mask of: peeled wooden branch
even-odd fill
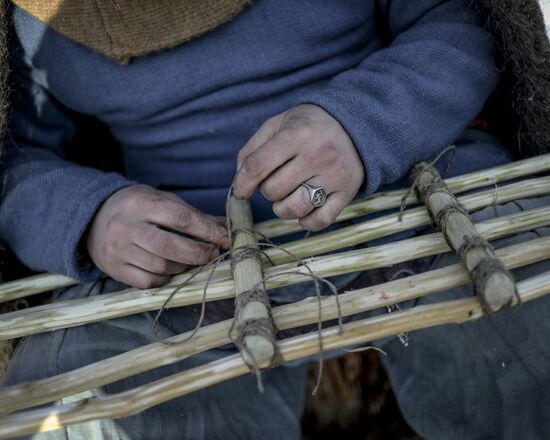
[[[479,234],[465,208],[449,190],[436,169],[430,164],[423,162],[416,165],[411,173],[411,180],[420,201],[424,203],[452,249],[456,252],[465,265],[472,279],[475,292],[487,312],[494,313],[502,308],[512,304],[516,291],[515,283],[510,273],[496,257],[492,246]]]
[[[189,340],[189,332],[169,338],[169,342],[180,343],[173,345],[155,343],[52,377],[36,381],[24,383],[0,389],[0,414],[14,411],[50,402],[98,387],[156,368],[178,362],[190,356],[229,343],[228,331],[231,324],[229,320],[201,328],[193,339]],[[348,316],[428,295],[465,284],[470,280],[461,263],[404,278],[340,294],[341,316]],[[509,269],[536,263],[550,258],[550,237],[545,237],[497,250],[497,255]],[[273,317],[279,329],[293,328],[315,323],[318,318],[318,301],[314,298],[308,298],[299,302],[273,308]],[[331,320],[337,318],[338,314],[336,303],[333,297],[323,297],[321,301],[323,320]]]
[[[173,287],[144,291],[133,290],[99,295],[87,298],[68,300],[6,314],[0,316],[0,340],[71,327],[112,318],[159,309],[173,291]],[[402,262],[437,254],[447,251],[448,247],[440,233],[417,237],[386,245],[326,256],[308,260],[308,265],[319,277],[325,277],[389,266]],[[546,207],[488,220],[477,224],[477,228],[484,238],[490,240],[523,232],[550,225],[550,207]],[[307,270],[296,263],[288,263],[287,265],[266,269],[266,289],[304,282],[304,277],[296,274],[300,272],[306,274]],[[201,303],[203,296],[203,285],[192,285],[181,288],[170,301],[170,307],[174,307]],[[231,280],[210,283],[206,300],[211,301],[234,297],[234,286]],[[274,273],[287,275],[273,278]]]
[[[66,287],[77,284],[77,281],[71,278],[62,275],[54,274],[41,274],[0,284],[0,303],[15,300],[36,294]]]
[[[451,191],[459,193],[538,173],[542,173],[550,170],[550,154],[547,154],[479,171],[445,180]],[[76,284],[76,281],[60,275],[44,274],[8,283],[0,284],[0,302],[23,297]],[[378,193],[364,199],[354,201],[347,207],[343,211],[337,219],[337,222],[366,215],[380,211],[399,207],[406,190],[393,191]],[[275,219],[255,224],[255,230],[264,236],[272,238],[300,231],[301,227],[296,220],[285,220]]]
[[[132,415],[167,401],[242,375],[249,370],[239,355],[233,355],[170,376],[125,392],[108,396],[89,399],[61,406],[32,410],[0,418],[0,439],[58,429],[63,426],[106,418],[114,419]],[[342,329],[334,327],[323,330],[324,350],[329,351],[361,344],[403,332],[408,332],[437,325],[459,323],[483,317],[481,308],[477,300],[470,298],[417,307],[408,310],[345,324]],[[319,348],[317,332],[282,340],[279,347],[286,362],[317,354]],[[526,302],[550,293],[550,273],[546,273],[518,283],[518,290],[522,301]]]
[[[272,364],[276,353],[275,333],[268,296],[264,286],[261,258],[253,228],[252,211],[248,200],[239,200],[231,195],[228,200],[227,211],[232,236],[231,259],[236,298],[235,302],[236,306],[235,315],[237,335],[237,343],[246,364],[254,371]]]

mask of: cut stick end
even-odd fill
[[[272,364],[275,353],[275,348],[272,342],[263,336],[259,335],[251,335],[244,338],[243,345],[246,348],[241,351],[243,359],[249,368],[253,369],[257,367],[263,369],[271,366]],[[251,353],[254,357],[254,359],[251,358]]]
[[[515,296],[515,285],[514,281],[504,274],[500,273],[494,273],[487,281],[484,295],[482,299],[486,307],[491,313],[495,313],[504,308],[513,304]]]

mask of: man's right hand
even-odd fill
[[[205,214],[187,204],[175,194],[157,190],[145,185],[135,185],[118,191],[109,197],[102,205],[94,217],[86,241],[87,250],[92,260],[102,271],[116,280],[138,288],[149,288],[165,284],[172,275],[185,271],[188,265],[204,265],[218,255],[218,248],[228,248],[229,242],[223,219]],[[196,239],[187,238],[170,231],[182,232]]]

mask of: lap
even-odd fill
[[[31,437],[49,439],[85,439],[92,438],[119,439],[224,439],[228,438],[257,439],[300,438],[300,423],[307,372],[307,364],[293,367],[278,367],[263,373],[264,393],[260,394],[257,388],[255,376],[246,375],[165,403],[133,416],[116,420],[108,420],[86,423]],[[153,314],[144,313],[25,338],[14,354],[6,379],[6,385],[47,377],[83,366],[153,342],[152,329]],[[118,393],[184,370],[234,353],[233,349],[227,348],[200,353],[184,361],[125,379],[81,395],[76,398]],[[164,337],[193,328],[197,314],[174,310],[167,313],[163,320],[160,333]],[[99,294],[120,289],[119,285],[108,279],[106,284],[98,283],[94,285],[78,286],[68,290],[62,295],[63,299]],[[68,404],[74,397],[63,401]]]

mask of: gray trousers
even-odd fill
[[[167,402],[147,410],[137,415],[117,420],[104,420],[67,427],[57,431],[34,435],[31,439],[117,439],[194,439],[271,439],[275,440],[300,438],[300,426],[307,372],[307,363],[289,367],[280,367],[263,372],[264,394],[259,393],[255,377],[250,374]],[[134,315],[24,338],[15,351],[5,381],[5,385],[56,375],[133,349],[153,342],[153,312]],[[199,354],[180,362],[131,377],[86,393],[66,399],[59,403],[66,403],[82,398],[118,393],[235,353],[233,347],[226,346]],[[198,313],[190,308],[166,310],[159,321],[159,337],[164,338],[193,329],[197,323]],[[57,299],[80,298],[120,290],[126,287],[110,279],[89,285],[74,286],[62,293]]]

